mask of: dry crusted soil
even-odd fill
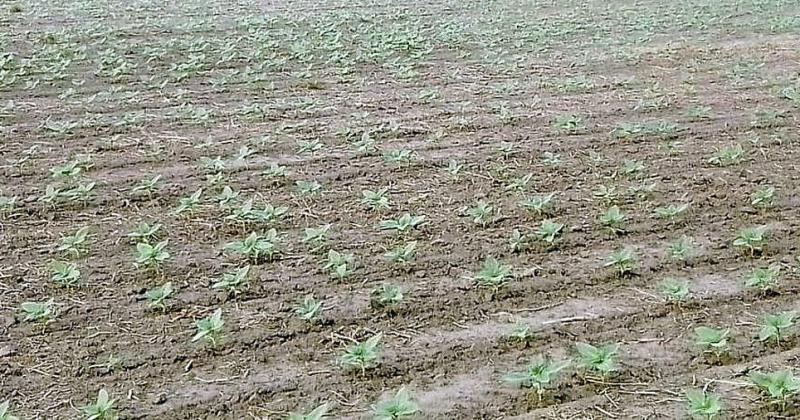
[[[800,183],[797,106],[777,95],[782,81],[797,75],[800,41],[795,35],[759,33],[670,42],[670,36],[635,47],[636,59],[624,60],[595,46],[578,51],[585,56],[548,53],[507,70],[505,64],[487,65],[481,57],[437,50],[425,58],[414,79],[394,79],[382,68],[364,66],[349,84],[323,71],[304,81],[288,70],[269,73],[270,86],[212,85],[207,80],[222,70],[156,89],[131,81],[114,84],[94,74],[94,60],[71,72],[78,99],[58,97],[70,84],[44,82],[32,90],[18,84],[0,89],[3,102],[14,101],[2,119],[2,194],[19,197],[19,207],[2,220],[0,266],[0,393],[23,418],[81,418],[77,410],[107,388],[123,418],[204,419],[280,418],[330,401],[334,418],[362,418],[373,404],[405,385],[420,405],[422,418],[680,418],[685,414],[684,390],[704,386],[722,395],[729,419],[797,418],[799,412],[770,405],[746,384],[748,371],[798,366],[798,341],[791,337],[779,346],[755,340],[764,313],[799,309],[797,269]],[[275,261],[256,264],[248,288],[235,297],[210,288],[220,275],[243,261],[222,251],[223,244],[270,226],[226,224],[198,163],[203,156],[231,159],[244,144],[256,152],[243,162],[228,163],[225,184],[260,203],[289,206],[289,216],[274,225],[283,236],[283,252]],[[501,378],[539,356],[573,359],[575,342],[620,343],[620,370],[603,382],[572,367],[538,400],[533,393],[501,383]],[[90,154],[93,164],[84,179],[96,182],[96,195],[85,205],[65,204],[53,209],[38,200],[52,179],[48,170],[79,154]],[[567,227],[557,244],[513,253],[507,244],[513,230],[530,233],[542,219],[518,206],[522,195],[557,192],[550,217]],[[159,275],[134,267],[134,248],[125,235],[141,220],[162,223],[171,258]],[[75,260],[83,275],[80,287],[64,288],[50,282],[48,264],[65,256],[55,250],[60,238],[85,225],[90,229],[89,254]],[[313,253],[301,241],[303,228],[331,224],[330,247],[355,256],[356,270],[345,280],[332,280],[321,267],[325,254]],[[337,364],[345,346],[381,331],[384,335],[380,363],[363,373],[346,371]],[[599,185],[615,185],[628,222],[620,235],[605,233],[596,220],[606,207],[592,195]],[[693,343],[693,328],[702,325],[731,328],[734,337],[729,355],[719,359],[704,355]],[[489,255],[512,267],[513,279],[496,293],[477,287],[471,279]],[[226,337],[217,347],[190,342],[196,321],[218,308],[223,310]],[[767,224],[771,232],[764,252],[751,258],[730,245],[739,228]],[[25,39],[24,32],[58,31],[59,20],[5,13],[10,40]],[[744,288],[743,279],[750,270],[775,263],[783,266],[778,287],[764,294]],[[664,303],[656,285],[667,277],[687,278],[692,283],[692,299],[679,306]],[[57,316],[47,325],[20,321],[19,305],[54,298]],[[370,307],[371,291],[385,283],[401,285],[405,297],[393,313]],[[379,221],[407,213],[426,216],[426,224],[404,236],[376,229]],[[619,279],[603,262],[612,251],[626,245],[639,259],[632,273]],[[165,312],[149,310],[142,292],[170,280],[177,289]],[[311,325],[295,316],[296,302],[311,293],[324,301],[323,320]],[[683,234],[694,238],[698,254],[684,264],[669,261],[665,248]],[[614,131],[622,122],[667,121],[676,125],[666,131],[625,137]],[[404,267],[390,262],[382,254],[406,240],[418,241],[418,256]],[[362,189],[389,188],[391,208],[378,213],[360,204]],[[745,158],[738,164],[719,168],[708,161],[717,150],[733,144],[744,144]],[[197,125],[169,114],[184,102],[215,110],[210,119]],[[486,227],[473,223],[464,210],[483,199],[500,212]],[[191,216],[173,215],[178,199],[204,187],[202,207]],[[360,154],[341,133],[348,128],[359,137],[365,128],[376,141],[378,152]],[[761,63],[751,84],[731,76],[727,70],[744,57]],[[168,38],[172,33],[138,25],[123,45]],[[750,194],[763,185],[777,188],[773,206],[765,209],[750,206]],[[580,115],[585,128],[569,134],[552,128],[554,119],[567,113]],[[161,174],[163,187],[151,197],[130,193],[139,181]],[[690,202],[688,213],[672,221],[654,217],[654,208]],[[517,320],[530,324],[534,338],[524,345],[505,338]],[[81,100],[115,86],[124,91],[140,90],[135,99]],[[238,118],[232,111],[256,102],[270,106],[259,118]],[[85,122],[64,135],[40,127],[45,120]],[[316,196],[299,197],[294,182],[315,179],[323,188]],[[388,163],[381,153],[397,149],[414,150],[409,164]],[[233,40],[240,30],[220,24],[201,36]],[[318,139],[326,146],[313,154],[297,153],[297,141]],[[125,114],[144,111],[145,121],[127,125],[108,123]],[[526,192],[508,191],[509,180],[532,173]],[[287,166],[287,178],[275,180],[262,173],[274,163]],[[629,176],[621,170],[626,160],[641,160],[645,170]],[[692,119],[686,111],[697,105],[711,107],[710,115]],[[645,198],[627,192],[638,185],[656,185]],[[134,15],[103,18],[123,26],[137,21]],[[39,151],[25,164],[13,163],[34,145]],[[452,159],[464,165],[457,178],[445,170]],[[510,105],[511,117],[499,118],[494,104]],[[103,366],[111,354],[122,361],[113,369]],[[8,46],[24,55],[33,42]],[[431,4],[427,19],[447,7]],[[560,155],[559,163],[542,160],[548,153]],[[419,95],[433,88],[437,95],[422,100]],[[141,70],[149,65],[132,51]],[[777,111],[773,119],[758,110]]]

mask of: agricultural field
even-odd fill
[[[800,2],[793,0],[473,0],[285,1],[32,0],[0,2],[0,420],[23,419],[679,419],[800,419],[800,150]]]

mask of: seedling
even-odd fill
[[[171,297],[174,291],[171,281],[160,286],[149,289],[145,292],[145,297],[148,302],[148,306],[151,308],[157,308],[163,311],[166,311],[166,300]]]
[[[690,203],[686,203],[684,204],[670,204],[666,206],[657,208],[655,209],[655,213],[657,217],[662,219],[673,220],[680,216],[688,210]]]
[[[383,155],[383,158],[386,162],[400,164],[405,164],[410,163],[414,156],[414,152],[412,150],[404,149],[394,149],[386,151]]]
[[[542,163],[547,166],[557,166],[561,164],[562,160],[561,155],[557,153],[547,151],[543,153],[541,160]]]
[[[54,299],[52,298],[44,302],[25,302],[21,304],[20,309],[23,315],[24,315],[22,321],[27,322],[47,322],[53,319],[53,315]],[[2,420],[2,416],[0,416],[0,420]]]
[[[511,276],[511,267],[501,263],[493,257],[489,257],[484,262],[480,270],[477,274],[474,279],[478,286],[491,288],[495,291],[497,290],[508,281]]]
[[[55,186],[51,184],[47,186],[45,192],[38,200],[49,204],[53,209],[62,201],[63,193],[60,189]]]
[[[98,393],[95,403],[89,404],[85,406],[81,409],[87,417],[87,420],[113,420],[117,419],[117,416],[113,409],[114,404],[116,400],[110,398],[106,390],[102,388]]]
[[[514,229],[511,236],[508,241],[509,245],[511,248],[512,252],[520,252],[524,250],[528,247],[529,238],[521,233],[518,229]]]
[[[718,329],[703,326],[695,328],[695,344],[699,346],[706,353],[712,353],[718,357],[727,351],[730,334],[730,329]]]
[[[624,232],[623,224],[627,216],[622,212],[618,206],[612,206],[604,213],[599,217],[599,221],[602,226],[614,234],[618,234]]]
[[[445,169],[452,177],[457,178],[461,172],[463,168],[463,164],[462,164],[455,160],[449,160],[448,165]]]
[[[323,403],[315,408],[311,411],[306,414],[290,413],[287,420],[323,420],[328,417],[329,405],[328,403]]]
[[[550,220],[543,220],[540,224],[539,228],[535,232],[536,237],[540,240],[548,244],[553,244],[556,240],[562,233],[565,225],[563,224],[554,222]]]
[[[614,203],[618,198],[619,194],[617,190],[616,186],[611,186],[599,185],[593,190],[592,194],[595,199],[606,205],[610,205]]]
[[[178,215],[186,213],[191,214],[195,213],[200,203],[200,198],[202,194],[203,190],[199,189],[188,197],[184,197],[179,199],[179,204],[174,213]]]
[[[8,196],[0,196],[0,217],[6,217],[12,214],[17,206],[17,202],[18,198],[15,196],[10,197]]]
[[[392,284],[384,284],[372,291],[371,305],[376,309],[387,309],[392,310],[403,300],[404,296],[402,290],[399,286]]]
[[[379,228],[382,230],[393,230],[399,233],[405,233],[411,231],[411,230],[420,226],[425,222],[425,216],[413,216],[408,213],[406,213],[399,218],[394,220],[386,220],[379,222]]]
[[[767,314],[764,318],[761,325],[761,329],[759,333],[759,341],[775,340],[779,344],[786,335],[786,332],[795,325],[795,321],[797,317],[796,313],[792,312],[780,312],[782,313]]]
[[[353,254],[346,254],[338,252],[334,250],[329,250],[327,256],[327,260],[323,268],[323,270],[327,271],[331,277],[342,279],[350,275],[354,265],[354,258]]]
[[[671,259],[684,262],[692,258],[695,254],[695,248],[693,239],[685,235],[670,244],[667,248],[667,256]]]
[[[136,243],[144,243],[148,244],[153,241],[157,238],[158,234],[162,227],[162,225],[158,223],[151,225],[146,222],[140,222],[127,236],[130,238]]]
[[[384,187],[375,191],[367,190],[362,190],[362,196],[361,203],[369,209],[374,211],[385,210],[389,208],[388,188]]]
[[[313,140],[304,141],[302,140],[297,142],[297,150],[298,154],[310,155],[320,150],[324,147],[323,143],[317,139],[311,139]]]
[[[780,271],[780,265],[775,264],[765,267],[757,268],[748,274],[745,279],[745,286],[749,288],[754,288],[759,290],[762,292],[766,292],[775,288],[778,282]]]
[[[745,156],[745,151],[741,144],[737,144],[735,145],[730,145],[718,150],[708,161],[711,164],[722,167],[729,166],[741,163]]]
[[[222,317],[222,309],[220,307],[210,315],[196,322],[196,333],[191,340],[191,342],[195,342],[199,340],[203,340],[209,342],[212,346],[216,346],[222,337],[222,333],[224,325],[224,321]]]
[[[214,198],[220,208],[226,208],[234,202],[239,196],[240,192],[234,190],[229,186],[224,186],[221,192],[217,195]],[[252,207],[252,201],[251,204]]]
[[[693,389],[686,392],[686,397],[688,402],[687,411],[691,417],[695,419],[710,420],[718,416],[722,410],[722,406],[720,402],[720,397],[704,390],[697,390]]]
[[[556,193],[554,192],[547,194],[537,194],[521,201],[520,206],[524,209],[538,215],[549,213],[551,211],[553,204],[553,200]]]
[[[781,370],[773,372],[753,372],[749,375],[752,382],[765,394],[770,398],[772,403],[778,403],[781,407],[781,411],[784,411],[789,398],[794,395],[800,392],[800,380],[796,379],[790,370]]]
[[[745,228],[739,231],[738,236],[733,240],[733,245],[738,248],[746,248],[752,257],[757,252],[763,252],[764,243],[770,229],[765,225],[761,226],[758,226]]]
[[[81,274],[76,264],[67,262],[55,261],[50,265],[51,273],[51,280],[56,283],[61,285],[70,287],[75,286],[80,282]]]
[[[214,158],[204,157],[200,158],[200,166],[207,174],[220,173],[224,172],[226,170],[227,166],[225,162],[220,155]]]
[[[372,406],[373,415],[375,420],[399,420],[411,418],[420,411],[419,406],[413,400],[405,388],[400,388],[394,396],[388,400],[384,401]]]
[[[660,285],[661,294],[665,297],[668,302],[678,303],[687,299],[690,294],[690,287],[688,281],[680,279],[668,278],[663,281]]]
[[[152,178],[141,180],[132,190],[133,195],[143,195],[152,196],[157,193],[160,188],[161,175],[157,175]]]
[[[74,258],[78,258],[87,252],[88,248],[88,227],[82,227],[73,234],[61,237],[61,242],[57,249],[58,251],[66,253]]]
[[[19,418],[11,414],[10,409],[9,411],[10,402],[8,401],[4,401],[6,402],[0,403],[0,420],[19,420]]]
[[[318,227],[309,227],[304,229],[304,237],[302,238],[302,242],[308,244],[313,248],[312,251],[313,252],[325,246],[327,242],[327,236],[329,231],[332,225],[328,224]]]
[[[168,245],[168,241],[166,240],[153,245],[145,242],[140,242],[136,244],[136,265],[157,272],[159,272],[163,263],[170,258],[170,254],[163,249]]]
[[[66,199],[67,201],[72,202],[86,203],[91,200],[93,191],[96,184],[95,182],[91,182],[86,184],[80,184],[70,189],[66,190],[61,193],[62,197]]]
[[[369,368],[373,366],[378,359],[380,350],[379,346],[383,335],[381,332],[362,342],[357,343],[347,347],[344,354],[341,359],[342,364],[347,368],[357,368],[361,370],[362,374]]]
[[[257,263],[265,259],[272,260],[280,251],[280,239],[276,229],[273,228],[266,232],[263,236],[253,232],[249,236],[243,240],[230,242],[224,245],[223,250],[246,257],[252,262]]]
[[[505,191],[524,191],[528,186],[534,174],[530,173],[526,175],[515,179],[505,186]]]
[[[552,123],[552,126],[557,132],[567,134],[577,134],[583,132],[586,127],[581,117],[575,114],[564,114],[556,117]]]
[[[398,246],[387,252],[385,256],[393,262],[401,264],[406,264],[412,260],[416,256],[417,250],[417,241],[412,241],[402,245]]]
[[[299,180],[295,182],[296,190],[297,194],[302,197],[315,195],[321,192],[322,188],[321,184],[314,180],[308,181],[303,180]]]
[[[623,161],[623,165],[621,171],[623,174],[629,177],[634,177],[640,175],[645,169],[644,165],[641,161],[626,159]]]
[[[494,207],[482,200],[472,207],[467,210],[467,215],[472,218],[473,223],[478,224],[483,227],[487,226],[492,221],[492,217],[495,213]]]
[[[540,401],[541,401],[546,388],[550,386],[558,374],[569,366],[569,361],[559,362],[554,362],[548,359],[542,359],[530,363],[524,371],[509,373],[503,377],[503,381],[512,385],[527,388],[534,388]]]
[[[509,333],[508,338],[513,341],[517,341],[521,342],[526,343],[532,340],[534,336],[530,325],[520,320],[516,322]]]
[[[221,279],[212,285],[212,289],[220,289],[225,291],[230,295],[236,295],[241,293],[243,288],[247,286],[247,279],[251,266],[247,265],[247,266],[240,268],[234,270],[223,274]]]
[[[768,207],[772,206],[775,192],[775,188],[771,186],[763,186],[757,190],[751,195],[751,199],[750,201],[751,205],[758,207]]]
[[[278,179],[287,177],[287,167],[273,162],[263,173],[267,178]]]
[[[632,271],[636,263],[636,256],[631,248],[622,248],[613,252],[608,258],[603,267],[614,267],[620,277],[621,277]]]
[[[619,346],[618,344],[609,344],[598,347],[587,343],[577,343],[576,346],[579,358],[579,365],[586,370],[597,372],[604,378],[617,370],[617,361]]]
[[[304,297],[295,310],[295,313],[302,319],[306,321],[313,322],[319,317],[322,311],[323,307],[323,302],[318,300],[311,294]]]

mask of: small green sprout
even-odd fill
[[[212,289],[220,289],[225,291],[231,295],[236,295],[241,293],[243,288],[247,286],[247,280],[251,267],[248,265],[246,266],[223,274],[221,279],[212,285]]]
[[[276,179],[285,178],[287,175],[287,167],[273,162],[263,173],[267,178]]]
[[[619,344],[609,344],[598,347],[587,343],[576,343],[576,348],[578,353],[579,363],[582,368],[599,373],[604,377],[617,370],[617,360],[619,348]]]
[[[17,206],[18,197],[14,196],[0,196],[0,217],[5,217],[11,215],[14,211]]]
[[[402,301],[404,297],[402,289],[398,286],[393,284],[384,284],[372,291],[372,295],[371,304],[374,309],[387,309],[392,310]]]
[[[616,186],[611,186],[599,185],[594,189],[592,193],[593,197],[602,203],[606,205],[610,205],[614,203],[619,197],[619,193]]]
[[[603,267],[615,267],[619,276],[621,277],[632,271],[636,263],[636,256],[631,248],[622,248],[613,252],[608,258]]]
[[[511,340],[526,343],[532,340],[534,336],[532,330],[531,326],[529,324],[519,320],[513,326],[511,330],[508,335],[508,338]]]
[[[316,139],[312,139],[307,141],[301,140],[297,142],[297,150],[298,154],[310,155],[322,149],[324,145],[320,140]]]
[[[599,217],[599,221],[601,225],[612,233],[617,234],[624,232],[623,224],[627,216],[621,211],[619,207],[615,205],[616,206],[611,206],[608,210]]]
[[[199,206],[200,202],[200,198],[202,194],[203,190],[199,189],[188,197],[184,197],[179,199],[179,204],[174,213],[177,215],[187,213],[192,214],[196,211]]]
[[[751,195],[751,199],[750,201],[751,205],[759,207],[770,207],[773,203],[775,191],[775,188],[771,186],[763,186],[757,190]]]
[[[782,370],[773,372],[753,372],[749,375],[752,382],[765,394],[772,399],[772,402],[780,404],[782,412],[784,410],[789,398],[794,395],[800,392],[800,380],[796,379],[790,370]]]
[[[160,272],[160,269],[164,262],[170,258],[170,254],[164,250],[168,243],[167,239],[154,245],[142,242],[136,244],[136,265],[156,272]]]
[[[379,228],[382,230],[393,230],[400,233],[405,233],[411,231],[411,230],[420,226],[425,222],[425,216],[413,216],[408,213],[406,213],[396,220],[386,220],[379,222]]]
[[[162,225],[158,223],[151,225],[146,222],[140,222],[127,236],[130,238],[136,243],[149,243],[157,238],[158,232],[162,229]]]
[[[564,224],[554,222],[550,220],[543,220],[540,224],[539,228],[534,232],[537,238],[541,241],[545,242],[549,244],[553,244],[556,240],[562,233],[565,226]]]
[[[341,359],[342,364],[348,368],[359,368],[363,374],[368,368],[372,367],[379,357],[380,349],[379,347],[383,334],[379,333],[362,342],[347,347],[344,354]]]
[[[16,416],[12,415],[9,409],[10,405],[10,401],[6,401],[2,403],[0,403],[0,420],[18,420],[20,419]]]
[[[779,345],[781,341],[786,336],[786,332],[795,325],[797,314],[793,312],[779,312],[781,313],[768,314],[764,317],[759,334],[759,341],[775,340]]]
[[[417,241],[412,241],[405,244],[396,247],[388,251],[385,255],[390,261],[400,264],[406,264],[416,257],[417,249]]]
[[[692,258],[696,254],[693,238],[684,235],[670,244],[667,248],[667,256],[671,259],[684,262]]]
[[[220,307],[210,315],[196,322],[196,333],[191,340],[192,343],[202,339],[212,344],[212,346],[216,346],[219,342],[223,329],[225,323],[222,317],[222,309]]]
[[[351,274],[354,266],[354,258],[353,254],[346,254],[333,250],[329,250],[327,256],[327,260],[322,270],[328,271],[329,275],[334,278],[343,279]]]
[[[492,289],[497,290],[508,281],[511,276],[511,267],[503,264],[494,258],[489,256],[484,262],[481,268],[474,279],[478,286],[484,287],[488,287]]]
[[[511,236],[508,241],[509,245],[511,248],[512,252],[520,252],[524,250],[528,247],[529,240],[528,236],[521,233],[518,229],[514,229]]]
[[[569,134],[577,134],[583,132],[586,128],[582,118],[575,114],[563,114],[558,116],[553,120],[552,125],[553,129],[560,133]]]
[[[689,281],[681,279],[667,278],[660,285],[661,294],[670,302],[680,302],[686,300],[690,294]]]
[[[415,154],[412,150],[404,149],[393,149],[387,151],[383,154],[383,158],[386,162],[390,163],[405,164],[409,163],[413,159]]]
[[[327,242],[327,236],[330,230],[331,226],[330,224],[326,224],[318,227],[308,227],[304,229],[304,235],[301,242],[308,244],[313,247],[313,252],[325,246]]]
[[[152,196],[157,193],[160,188],[161,175],[155,175],[153,178],[141,180],[132,190],[133,195],[143,195]]]
[[[21,304],[20,309],[24,316],[22,321],[27,322],[46,322],[52,320],[54,313],[53,306],[54,308],[54,299],[52,298],[44,302],[25,302]],[[2,416],[0,416],[0,420],[2,420]]]
[[[234,191],[231,187],[226,185],[219,194],[214,197],[214,201],[217,203],[220,208],[227,208],[239,197],[240,193],[239,191]],[[251,204],[252,207],[252,201]]]
[[[95,182],[91,182],[86,184],[80,184],[61,193],[64,198],[68,201],[72,202],[87,203],[91,199],[93,195],[93,191],[96,184]]]
[[[686,397],[688,402],[687,411],[691,417],[695,419],[710,420],[718,416],[722,410],[722,406],[720,402],[720,397],[714,394],[709,393],[703,390],[695,390],[694,389],[686,391]]]
[[[385,401],[377,403],[371,407],[375,420],[401,420],[410,418],[420,411],[419,406],[413,400],[405,388],[400,388],[393,397]]]
[[[82,227],[73,234],[61,237],[61,242],[57,249],[58,251],[66,253],[76,258],[79,257],[87,252],[89,243],[88,238],[88,227]]]
[[[533,176],[532,172],[526,175],[513,180],[507,185],[504,188],[505,191],[524,191],[528,186]]]
[[[695,344],[699,346],[706,353],[712,353],[718,356],[726,352],[728,346],[730,335],[730,329],[719,329],[702,326],[695,328]]]
[[[56,261],[50,264],[51,276],[52,281],[63,286],[76,286],[80,280],[81,276],[81,273],[76,264],[68,262]]]
[[[739,144],[731,145],[720,149],[707,161],[714,165],[722,167],[734,165],[741,163],[744,159],[746,154],[744,148]]]
[[[537,215],[541,215],[549,213],[553,206],[553,200],[556,193],[554,192],[547,194],[537,194],[523,200],[519,203],[522,208]]]
[[[762,252],[763,250],[765,239],[769,232],[769,228],[765,225],[750,227],[740,230],[737,237],[733,240],[733,245],[738,248],[746,248],[752,257],[757,252]]]
[[[174,290],[171,282],[168,282],[162,285],[152,288],[145,291],[145,298],[147,299],[149,308],[157,308],[163,311],[166,311],[166,301],[173,294]]]
[[[483,227],[487,226],[492,221],[492,217],[495,213],[495,208],[486,202],[481,199],[477,204],[467,210],[466,213],[468,216],[472,218],[473,223],[477,224]]]
[[[322,191],[322,185],[318,182],[313,180],[309,181],[301,180],[295,181],[296,190],[297,194],[302,197],[315,195]]]
[[[38,200],[42,202],[49,204],[54,209],[61,201],[63,195],[62,190],[51,184],[46,186],[45,192]]]
[[[457,161],[453,159],[451,159],[448,163],[448,165],[446,169],[445,169],[452,177],[457,178],[461,172],[463,168],[463,164],[462,164]]]
[[[367,208],[374,211],[385,210],[389,208],[388,188],[384,187],[375,191],[369,190],[363,190],[361,202]]]
[[[208,174],[215,173],[221,173],[225,171],[227,167],[225,162],[220,155],[214,158],[204,157],[200,157],[200,164],[201,168],[204,172]]]
[[[745,279],[745,286],[749,288],[754,288],[764,292],[774,289],[777,285],[781,268],[779,264],[774,264],[767,267],[763,267],[757,268],[748,274]]]
[[[624,175],[631,177],[637,176],[641,174],[645,169],[645,165],[640,161],[635,160],[625,159],[621,170]]]
[[[224,245],[223,250],[246,257],[251,261],[257,263],[265,259],[272,260],[280,251],[280,238],[275,228],[268,230],[263,236],[253,232],[243,240],[230,242]]]
[[[323,302],[316,299],[313,295],[309,294],[310,295],[305,296],[301,302],[300,302],[294,312],[302,319],[306,321],[313,322],[319,317],[322,311],[323,307]]]
[[[329,405],[328,403],[323,403],[315,408],[311,411],[306,414],[290,413],[287,420],[323,420],[328,417]]]
[[[87,416],[87,420],[113,420],[117,419],[117,416],[113,409],[114,404],[116,400],[110,398],[106,390],[105,389],[101,389],[98,394],[96,401],[81,408],[82,412]]]
[[[524,371],[509,373],[503,377],[503,381],[512,385],[535,389],[539,399],[541,400],[546,389],[555,379],[558,374],[570,365],[569,361],[559,362],[554,362],[548,359],[540,359],[529,364]]]
[[[689,203],[679,204],[670,204],[666,206],[657,208],[655,209],[655,213],[658,218],[664,219],[673,220],[685,213],[688,209],[690,205]]]

